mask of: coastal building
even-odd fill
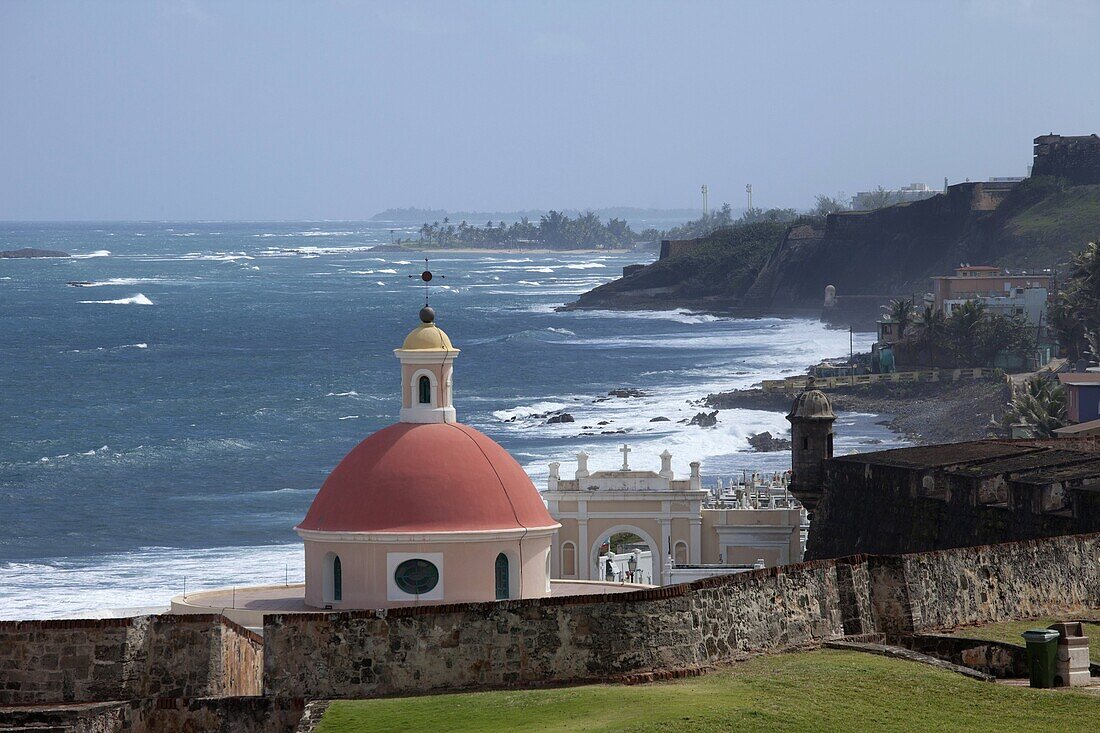
[[[1058,373],[1059,381],[1065,391],[1066,399],[1066,414],[1069,421],[1077,424],[1090,422],[1100,418],[1100,373],[1085,372]]]
[[[1027,274],[1011,274],[998,267],[962,265],[956,269],[954,275],[933,277],[933,306],[948,315],[967,301],[983,302],[989,312],[997,312],[1006,315],[1021,315],[1037,326],[1045,322],[1048,295],[1052,288],[1052,276],[1048,273]]]
[[[877,343],[882,344],[896,344],[901,340],[902,336],[900,325],[896,319],[890,316],[882,316],[877,321]]]
[[[703,488],[699,462],[691,462],[689,476],[678,479],[672,467],[672,455],[666,450],[659,455],[660,470],[644,470],[630,466],[630,446],[622,446],[623,463],[618,469],[589,471],[587,452],[577,453],[577,468],[572,478],[561,477],[561,463],[551,463],[547,488],[543,493],[553,518],[562,525],[553,538],[551,576],[565,580],[613,580],[632,579],[663,585],[800,561],[804,549],[806,518],[802,507],[788,490],[785,476],[745,476],[740,483],[729,483],[709,489]]]

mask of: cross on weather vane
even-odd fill
[[[425,307],[427,307],[429,302],[429,296],[432,280],[437,277],[441,279],[445,279],[446,275],[435,275],[428,269],[429,263],[428,257],[424,259],[425,264],[423,272],[418,275],[412,274],[408,275],[409,279],[418,278],[423,281],[425,289],[424,298],[425,296]]]

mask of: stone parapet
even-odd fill
[[[260,690],[262,639],[256,634],[217,615],[162,615],[111,619],[95,619],[0,622],[0,706],[103,701],[158,697],[201,697],[256,693]]]

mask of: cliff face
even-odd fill
[[[722,308],[736,306],[744,293],[750,288],[769,256],[783,240],[786,227],[782,224],[766,222],[737,227],[726,227],[696,241],[672,256],[660,260],[583,294],[571,308],[658,309],[681,307]]]
[[[704,307],[776,314],[822,308],[825,286],[834,285],[843,305],[864,304],[875,313],[886,299],[930,291],[932,276],[950,274],[961,262],[1037,270],[1062,264],[1100,233],[1100,185],[1073,185],[1065,179],[1041,177],[1018,183],[963,183],[931,198],[868,212],[845,212],[828,216],[823,223],[800,224],[784,230],[778,224],[759,224],[722,230],[687,249],[583,295],[574,306],[616,308]]]
[[[907,204],[893,206],[871,212],[845,212],[828,216],[823,230],[791,229],[771,255],[745,297],[746,304],[764,308],[791,306],[821,306],[826,285],[835,285],[838,296],[887,296],[928,289],[930,276],[947,273],[960,261],[960,239],[975,222],[974,202],[982,195],[978,184],[954,187],[946,194]]]

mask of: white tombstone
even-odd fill
[[[578,464],[575,476],[578,479],[587,478],[590,474],[588,467],[588,461],[589,455],[583,450],[577,454],[577,464]]]
[[[660,455],[662,466],[659,475],[670,480],[674,479],[674,473],[672,467],[672,455],[666,448]]]

